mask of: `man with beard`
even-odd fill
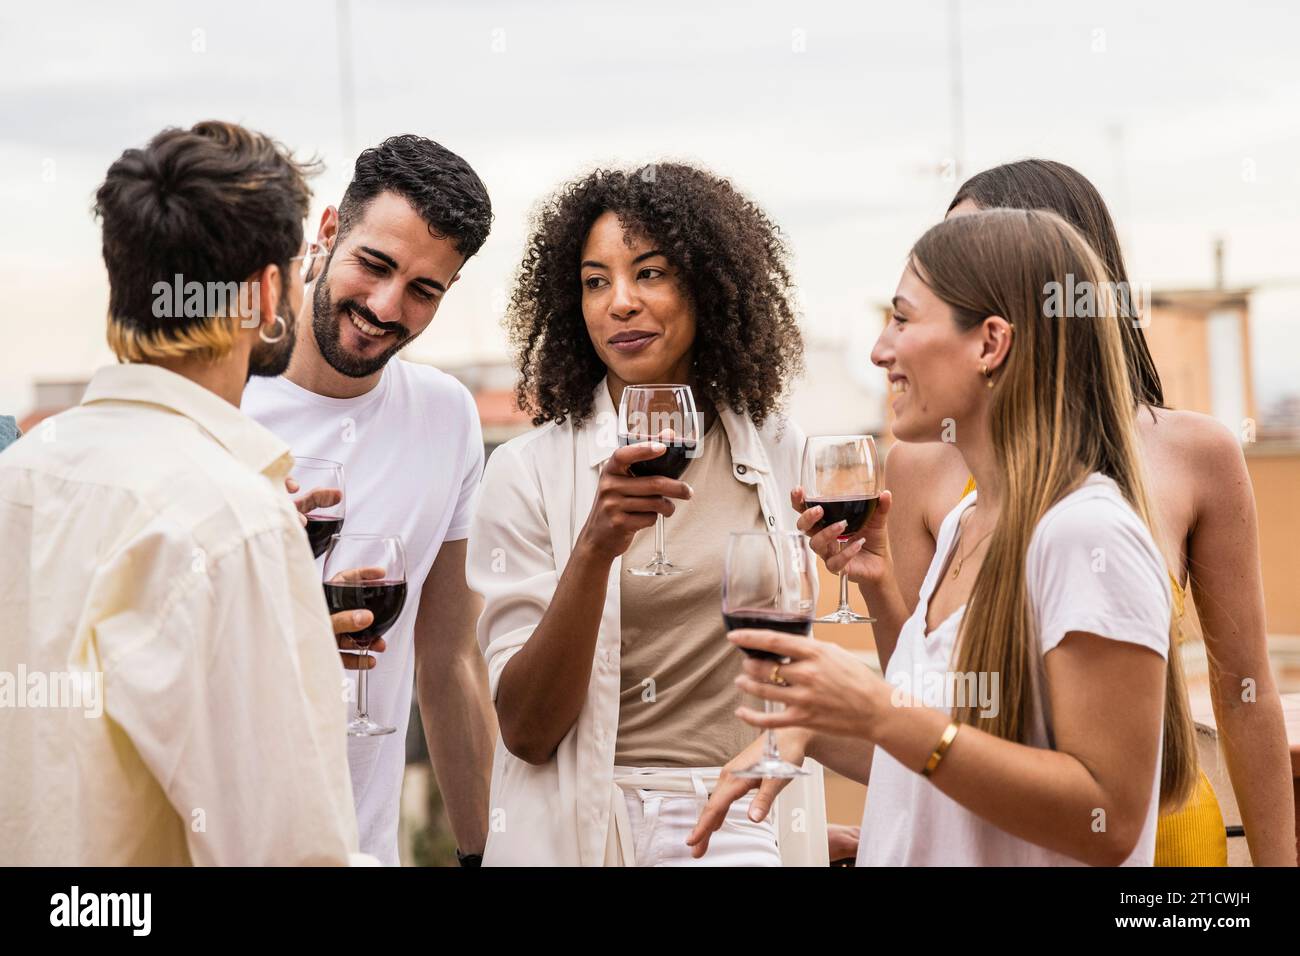
[[[297,455],[340,461],[344,470],[345,517],[342,532],[399,535],[407,558],[407,597],[402,612],[385,637],[387,648],[368,672],[369,717],[395,734],[351,737],[348,747],[362,850],[397,866],[399,809],[413,683],[417,689],[426,740],[463,863],[474,864],[485,842],[491,757],[497,728],[474,630],[481,604],[465,581],[466,542],[484,458],[480,424],[472,395],[456,379],[434,368],[395,358],[398,351],[428,327],[464,264],[486,241],[493,215],[483,182],[462,158],[424,137],[402,134],[361,153],[339,207],[325,210],[317,239],[327,253],[309,264],[308,281],[314,281],[311,315],[284,376],[251,381],[244,393],[244,410],[289,443]]]
[[[7,864],[73,866],[212,864],[346,864],[359,843],[346,762],[342,674],[310,548],[283,484],[293,462],[287,446],[237,408],[248,375],[277,375],[287,366],[302,296],[303,225],[310,196],[303,167],[272,139],[232,124],[205,121],[188,130],[168,129],[114,161],[95,197],[110,288],[108,341],[121,363],[95,373],[79,406],[46,421],[0,455],[0,537],[8,559],[0,583],[0,704],[6,704],[0,752],[0,841]]]

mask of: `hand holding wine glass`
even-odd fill
[[[658,519],[673,514],[675,507],[671,499],[685,500],[691,498],[691,490],[685,482],[667,477],[637,477],[633,471],[634,464],[659,458],[664,452],[664,446],[653,442],[626,445],[615,450],[603,467],[592,509],[578,539],[579,547],[586,547],[606,561],[623,555],[631,545],[636,533],[655,524]]]
[[[367,534],[336,534],[331,539],[322,570],[326,603],[332,615],[361,610],[371,613],[371,623],[349,633],[349,641],[368,658],[370,649],[396,622],[405,604],[407,589],[404,551],[399,537]],[[358,689],[357,714],[348,724],[348,736],[374,736],[393,733],[395,728],[378,724],[368,715],[367,672],[371,666],[368,662],[358,666]]]
[[[342,500],[342,491],[337,489],[318,488],[299,495],[301,487],[293,477],[289,475],[285,480],[285,487],[293,498],[293,504],[299,512],[299,516],[304,527],[307,523],[307,516],[318,509],[326,508],[339,504]]]
[[[619,416],[620,433],[618,442],[623,446],[657,443],[664,451],[647,458],[634,460],[629,467],[630,473],[638,477],[658,476],[678,480],[698,451],[702,435],[701,418],[697,411],[692,390],[688,385],[656,385],[626,386],[621,396]],[[626,569],[629,574],[640,576],[665,576],[690,573],[691,569],[672,564],[667,557],[664,540],[664,512],[660,511],[655,520],[655,555],[646,566]]]
[[[852,543],[852,537],[871,519],[879,504],[881,485],[879,462],[874,439],[866,434],[845,436],[816,436],[807,439],[803,458],[801,490],[806,507],[820,509],[820,517],[814,518],[814,528],[831,532],[837,537],[840,552],[847,552],[839,566],[840,600],[836,611],[816,620],[820,623],[872,623],[876,619],[853,612],[848,601],[848,578],[843,566],[865,546]]]
[[[372,611],[363,608],[355,610],[346,610],[331,614],[331,624],[344,668],[348,670],[373,669],[378,659],[370,655],[386,652],[386,643],[383,637],[374,638],[360,637],[361,643],[353,636],[358,632],[362,632],[374,622],[374,615]],[[358,569],[351,573],[354,580],[382,579],[386,572],[381,568]],[[372,653],[358,653],[365,650]]]
[[[791,505],[800,514],[795,526],[808,536],[811,550],[822,559],[830,572],[837,575],[842,574],[857,585],[881,583],[894,573],[887,533],[887,517],[892,505],[892,493],[887,490],[880,492],[879,503],[871,517],[854,533],[849,535],[841,548],[838,525],[826,525],[824,508],[806,503],[802,486],[791,491]]]
[[[783,635],[802,640],[807,640],[812,628],[816,589],[814,564],[805,536],[795,532],[735,532],[730,535],[724,565],[722,587],[722,612],[728,632],[775,636]],[[775,734],[770,732],[765,735],[761,756],[753,763],[731,769],[730,773],[737,778],[792,778],[806,773],[801,767],[782,758]],[[789,660],[786,655],[737,644],[752,659],[745,662],[746,673],[755,667],[765,670],[767,680],[782,684],[781,669]]]
[[[332,460],[295,456],[293,467],[286,481],[286,487],[294,497],[294,504],[304,519],[304,525],[314,557],[320,557],[329,546],[331,536],[341,531],[345,514],[343,466]]]
[[[761,729],[799,728],[815,736],[844,737],[875,742],[881,716],[896,711],[895,688],[855,653],[837,644],[761,630],[743,630],[728,634],[731,642],[752,652],[761,651],[790,658],[781,668],[782,684],[771,682],[768,663],[755,657],[747,658],[737,685],[746,693],[764,700],[763,711],[742,707],[736,713],[742,720]]]

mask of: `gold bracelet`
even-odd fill
[[[938,743],[921,771],[922,776],[930,777],[938,766],[958,733],[960,726],[956,721],[952,721],[945,729]]]

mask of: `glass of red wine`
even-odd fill
[[[821,506],[824,513],[812,533],[844,520],[846,525],[838,537],[839,547],[843,548],[871,517],[878,503],[881,486],[878,454],[873,437],[868,435],[850,436],[820,436],[807,438],[802,465],[802,481],[806,508]],[[873,617],[861,615],[851,609],[848,598],[848,577],[840,573],[839,607],[831,614],[817,619],[817,623],[846,624],[875,622]]]
[[[702,430],[691,387],[685,385],[663,384],[624,387],[619,414],[619,446],[659,440],[667,450],[656,458],[635,462],[630,469],[635,477],[661,476],[678,480],[698,451]],[[664,516],[658,514],[655,525],[655,555],[645,566],[627,569],[628,573],[639,576],[664,576],[689,573],[692,569],[673,565],[667,557],[664,540]]]
[[[808,637],[813,623],[816,589],[815,564],[805,536],[797,532],[736,532],[729,536],[722,583],[722,611],[727,630],[748,629],[770,630]],[[775,732],[769,729],[766,735],[764,755],[758,762],[735,775],[748,778],[788,778],[806,774],[805,770],[782,759],[779,753]],[[789,662],[787,658],[765,651],[741,648],[748,656],[772,661],[774,665]],[[770,714],[782,706],[765,699],[764,708]]]
[[[404,606],[407,592],[405,554],[399,537],[368,534],[337,534],[332,537],[324,562],[322,574],[326,602],[330,613],[363,609],[371,611],[374,620],[368,627],[349,635],[367,658],[371,644],[386,633],[397,620]],[[348,725],[348,736],[375,736],[393,733],[396,728],[377,724],[368,714],[367,685],[367,665],[358,670],[357,713]]]
[[[337,462],[325,459],[295,456],[290,476],[299,488],[293,494],[294,504],[306,518],[305,528],[314,558],[319,558],[329,546],[331,537],[341,531],[345,514],[343,466]]]

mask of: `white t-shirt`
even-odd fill
[[[242,410],[289,444],[294,455],[332,459],[344,465],[345,517],[342,532],[399,534],[407,557],[408,592],[403,612],[385,637],[387,647],[368,674],[369,714],[376,722],[397,728],[393,735],[348,739],[348,753],[362,849],[388,865],[399,864],[397,845],[400,798],[414,674],[414,627],[422,586],[443,542],[467,538],[485,454],[476,406],[468,390],[456,378],[431,367],[394,359],[387,364],[376,388],[353,399],[335,399],[310,392],[283,378],[251,378],[243,394]],[[351,696],[355,700],[356,671],[347,671]]]
[[[1165,563],[1149,531],[1110,478],[1094,473],[1084,484],[1048,510],[1032,534],[1026,561],[1028,595],[1044,658],[1071,632],[1081,631],[1150,648],[1167,659],[1172,600]],[[874,753],[857,863],[861,866],[1078,866],[1078,861],[1009,834],[970,811],[937,789],[931,782],[877,746]],[[884,679],[932,707],[950,710],[953,684],[947,681],[964,606],[925,635],[928,604],[951,550],[961,514],[976,500],[973,491],[945,518],[915,612],[903,626]],[[1146,818],[1140,838],[1124,865],[1153,865],[1159,798],[1160,767],[1157,760]],[[1049,701],[1040,692],[1046,685],[1046,673],[1040,656],[1035,695],[1037,719],[1029,740],[1032,746],[1050,748],[1054,739]]]

